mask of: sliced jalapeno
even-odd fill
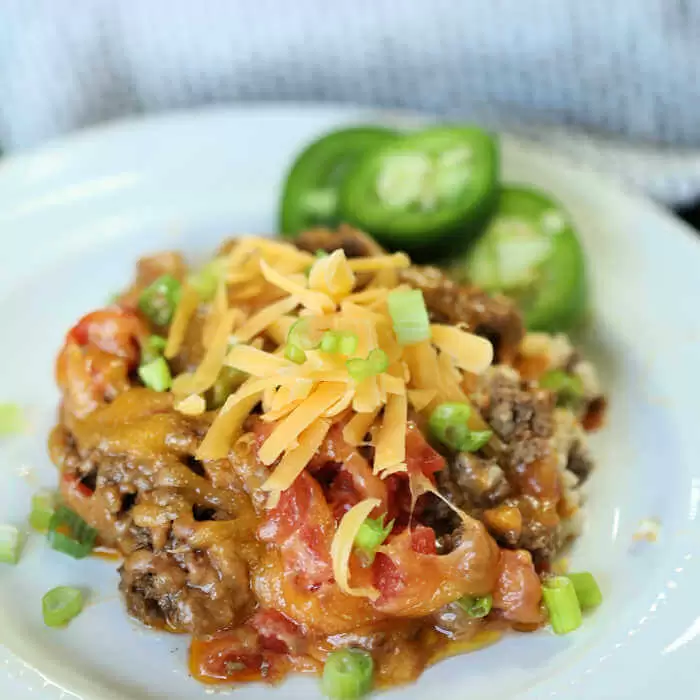
[[[396,137],[396,133],[386,128],[369,126],[348,128],[329,133],[306,148],[296,159],[287,177],[282,197],[280,216],[280,230],[290,238],[304,230],[316,226],[334,226],[339,223],[338,210],[338,190],[348,172],[356,162],[367,150]]]
[[[492,136],[478,127],[435,127],[389,141],[367,152],[348,175],[340,191],[340,211],[343,219],[369,232],[388,247],[438,257],[456,243],[464,247],[492,209],[497,191],[498,163],[497,145]]]
[[[485,231],[462,260],[453,266],[455,276],[466,278],[487,291],[504,293],[516,299],[523,311],[527,327],[532,330],[551,331],[568,330],[579,322],[586,311],[587,295],[584,253],[567,214],[561,205],[547,195],[528,187],[506,186],[501,190],[495,212]]]

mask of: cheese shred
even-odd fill
[[[267,495],[268,508],[274,506],[320,451],[334,426],[352,448],[367,445],[374,449],[373,472],[381,478],[407,471],[406,437],[409,426],[409,409],[425,413],[442,401],[469,401],[463,387],[492,362],[493,352],[490,342],[451,325],[432,324],[430,339],[405,347],[398,342],[387,304],[388,294],[399,288],[399,272],[411,263],[404,253],[384,254],[377,246],[372,257],[348,259],[341,248],[324,257],[314,257],[288,243],[247,236],[235,242],[222,258],[227,267],[212,302],[201,303],[194,289],[184,286],[168,334],[164,355],[189,369],[174,378],[172,388],[175,409],[187,416],[201,416],[207,411],[206,396],[226,397],[227,385],[231,392],[217,411],[195,455],[203,461],[226,459],[240,439],[253,439],[252,433],[242,435],[252,410],[269,432],[263,440],[254,439],[257,459],[270,470],[261,488]],[[350,566],[353,542],[359,528],[380,501],[366,498],[348,511],[340,522],[332,544],[333,567],[338,584],[345,593],[377,599],[376,589],[350,586]],[[198,363],[178,357],[194,314],[204,351]],[[339,346],[328,333],[340,333],[351,341]],[[409,475],[417,491],[430,488]],[[383,358],[381,363],[362,365],[370,356]],[[368,372],[356,371],[366,365]]]
[[[353,588],[350,584],[350,561],[355,539],[362,525],[376,507],[381,506],[381,501],[376,498],[368,498],[354,505],[342,518],[335,533],[331,546],[331,556],[335,580],[341,591],[351,596],[366,597],[375,601],[380,595],[378,590],[372,587],[363,587]]]

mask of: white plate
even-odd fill
[[[600,465],[591,481],[587,528],[575,550],[574,567],[594,571],[604,588],[605,603],[577,633],[560,639],[547,632],[511,636],[489,649],[446,661],[427,671],[417,685],[391,692],[385,697],[422,698],[426,694],[454,698],[629,698],[653,700],[666,695],[697,697],[700,614],[700,529],[697,518],[700,496],[697,357],[700,352],[700,324],[698,320],[700,245],[688,229],[647,201],[620,191],[617,185],[515,140],[503,139],[504,180],[531,183],[553,192],[567,205],[581,233],[590,263],[594,316],[585,344],[600,367],[612,403],[606,429],[592,441]],[[40,484],[51,486],[56,478],[44,448],[57,404],[51,367],[64,333],[82,313],[99,305],[130,278],[135,258],[146,251],[180,247],[200,256],[213,249],[224,234],[273,230],[280,183],[294,153],[306,140],[340,123],[397,120],[384,114],[335,109],[306,109],[278,107],[186,113],[92,130],[0,164],[0,293],[2,398],[27,405],[33,421],[32,435],[1,442],[0,520],[25,523],[32,491]],[[0,697],[11,699],[79,697],[88,700],[194,699],[207,697],[207,690],[188,677],[186,667],[187,638],[148,632],[127,618],[117,597],[115,565],[95,560],[77,562],[49,550],[37,536],[31,538],[20,566],[0,569],[0,640],[8,649],[1,651]],[[89,588],[91,606],[65,630],[48,630],[41,622],[40,601],[44,591],[59,583]],[[298,677],[275,689],[252,685],[235,691],[236,698],[315,698],[315,680]],[[633,536],[642,518],[657,517],[663,524],[658,544],[634,543]]]

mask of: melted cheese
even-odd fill
[[[382,504],[378,498],[368,498],[356,504],[344,515],[339,524],[331,545],[331,554],[334,576],[339,588],[348,595],[359,597],[366,597],[374,601],[380,596],[379,591],[372,587],[362,588],[352,588],[350,584],[350,559],[357,534],[363,523],[374,509]]]

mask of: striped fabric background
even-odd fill
[[[685,203],[700,194],[700,0],[307,0],[1,0],[0,5],[0,143],[6,151],[24,148],[71,129],[130,114],[220,102],[295,100],[339,102],[421,110],[479,121],[493,127],[521,132],[568,152],[578,159],[619,174],[669,203]]]

